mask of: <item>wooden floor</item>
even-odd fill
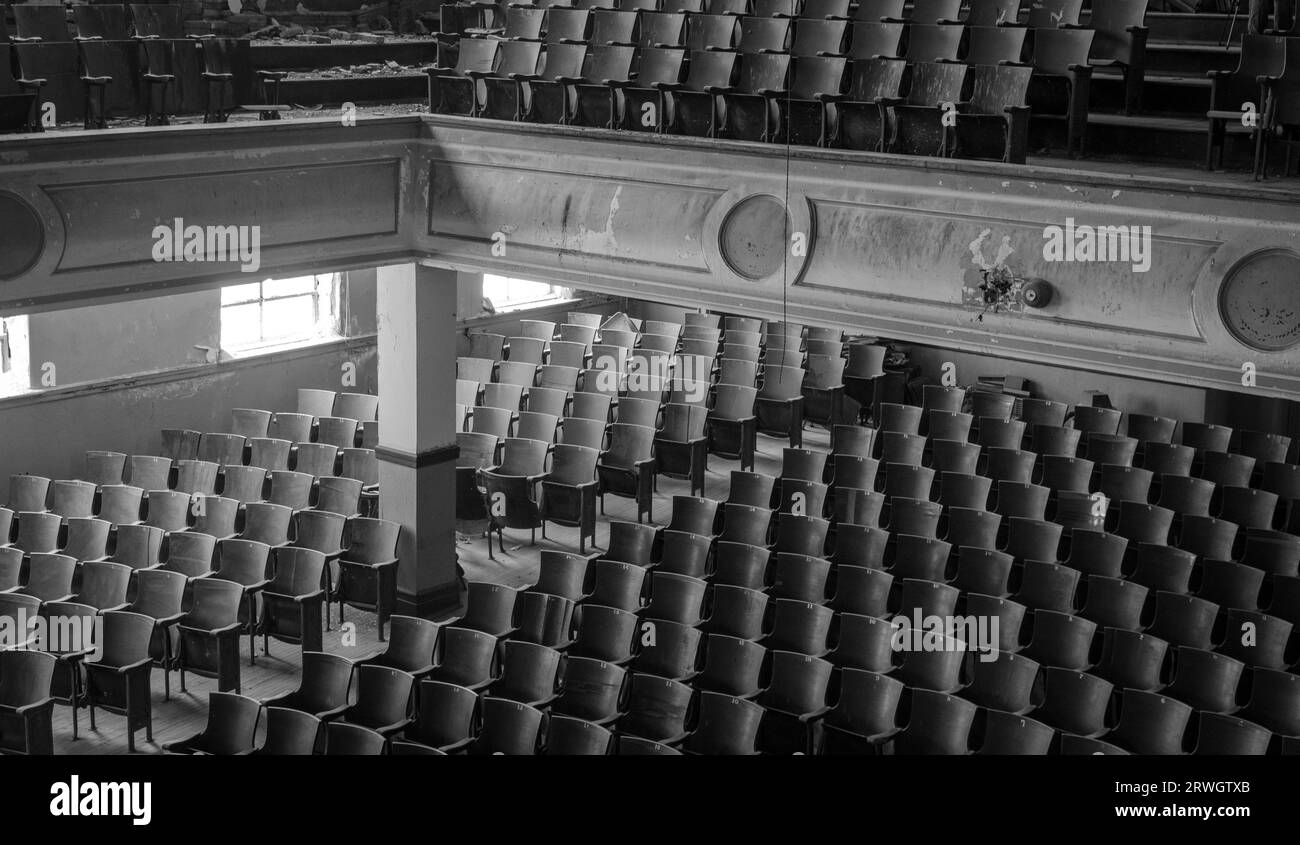
[[[541,549],[577,550],[577,529],[549,525],[546,540],[538,532],[536,545],[530,545],[528,531],[507,531],[505,554],[494,548],[495,560],[489,559],[482,524],[464,523],[458,524],[457,553],[467,578],[517,586],[535,583]],[[143,729],[136,734],[136,753],[161,753],[163,743],[184,739],[202,730],[206,719],[208,693],[216,691],[216,680],[187,675],[187,693],[180,692],[179,673],[171,673],[171,700],[164,700],[163,673],[156,667],[153,672],[153,744],[146,741]],[[271,640],[271,655],[263,655],[260,637],[257,641],[257,663],[248,665],[248,638],[241,638],[242,664],[242,694],[261,700],[297,688],[301,666],[301,647]],[[56,704],[54,712],[55,754],[127,754],[124,717],[102,711],[97,714],[97,731],[90,731],[88,710],[78,709],[79,738],[73,741],[71,707]],[[325,650],[359,660],[381,650],[373,614],[348,608],[345,621],[355,624],[355,645],[345,645],[336,621],[324,636]],[[726,499],[730,472],[739,468],[739,462],[710,455],[705,494],[713,499]],[[629,499],[609,495],[606,499],[606,517],[598,519],[597,546],[602,549],[607,545],[609,519],[636,520],[636,505]],[[782,451],[789,441],[759,435],[755,471],[779,476]],[[673,495],[689,493],[687,482],[660,477],[653,510],[655,524],[668,524]],[[829,432],[809,426],[804,433],[804,446],[829,451]]]

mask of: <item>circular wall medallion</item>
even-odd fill
[[[731,209],[722,224],[719,234],[719,244],[724,259],[733,271],[744,278],[757,281],[769,277],[780,269],[787,256],[787,243],[790,221],[784,204],[778,198],[768,195],[755,195],[743,200]]]
[[[1282,351],[1300,344],[1300,255],[1285,249],[1273,249],[1249,255],[1229,272],[1220,290],[1219,300],[1221,316],[1229,330],[1240,342],[1255,349],[1270,352]]]
[[[22,199],[12,194],[0,192],[0,280],[11,279],[26,273],[36,262],[43,251],[44,237],[43,225],[35,210]]]

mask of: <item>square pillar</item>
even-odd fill
[[[455,523],[455,467],[458,454],[452,408],[455,394],[457,279],[454,271],[407,263],[377,269],[378,382],[382,424],[377,452],[379,463],[381,517],[401,523],[397,585],[399,613],[430,618],[452,613],[460,603],[461,579],[456,554]]]

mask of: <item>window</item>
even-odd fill
[[[483,278],[483,297],[491,301],[495,309],[499,311],[569,298],[569,289],[547,283],[485,274]]]
[[[338,274],[323,274],[283,279],[267,279],[259,282],[222,288],[221,319],[221,347],[226,353],[235,355],[274,346],[285,345],[338,336],[336,314]]]
[[[19,395],[31,391],[28,332],[28,317],[23,315],[0,318],[0,397]]]

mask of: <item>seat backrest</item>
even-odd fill
[[[561,41],[587,42],[590,23],[591,11],[586,9],[550,8],[546,14],[546,40],[548,45],[546,53],[546,60],[548,67],[555,57],[551,57],[551,49],[556,46],[582,46],[575,44],[561,44]],[[558,75],[577,76],[576,67],[573,73],[561,73]],[[582,60],[578,59],[578,68]],[[548,74],[547,78],[555,78]]]
[[[1030,29],[1043,28],[1056,28],[1066,25],[1078,25],[1083,0],[1032,0],[1028,13],[1026,24]]]
[[[1033,65],[1036,74],[1060,76],[1069,75],[1071,66],[1086,66],[1095,34],[1091,29],[1034,29]]]
[[[707,87],[730,87],[736,74],[739,54],[731,51],[691,51],[688,75],[683,87],[689,90],[702,92]]]
[[[1095,60],[1120,62],[1126,64],[1130,62],[1135,37],[1129,29],[1143,27],[1148,4],[1147,0],[1092,0],[1089,25],[1095,34],[1091,54]]]
[[[899,96],[907,63],[904,58],[878,57],[876,58],[859,58],[853,61],[850,86],[849,99],[856,102],[870,102],[883,97],[893,98]],[[859,353],[869,349],[878,349],[864,344],[851,344],[848,371],[851,375],[854,371],[853,366],[858,359],[862,357]]]
[[[645,50],[659,46],[676,47],[683,46],[685,41],[687,14],[678,12],[663,12],[643,11],[640,15],[640,26],[638,42],[643,52],[642,63],[646,59]],[[595,328],[600,328],[598,322]],[[569,322],[574,322],[571,318]]]
[[[907,30],[908,38],[905,56],[910,62],[927,62],[956,61],[964,29],[961,25],[947,24],[911,24]]]
[[[53,675],[57,662],[54,656],[44,652],[21,650],[0,651],[0,707],[15,708],[39,702],[49,697]]]
[[[844,89],[846,65],[846,59],[842,57],[812,57],[796,56],[793,61],[793,79],[790,90],[791,98],[809,100],[813,99],[819,94],[839,95]],[[817,356],[823,359],[827,356]],[[809,368],[813,367],[809,361]]]
[[[963,61],[970,65],[996,65],[1002,62],[1018,63],[1021,59],[1027,30],[1021,27],[1009,26],[998,26],[990,24],[983,26],[968,26],[969,42]]]
[[[971,0],[965,21],[968,26],[975,27],[995,27],[1007,24],[1013,25],[1018,23],[1020,7],[1022,0]]]
[[[791,52],[796,57],[808,57],[826,53],[837,55],[843,54],[848,33],[848,21],[844,19],[814,19],[802,18],[795,23],[795,31]]]
[[[604,9],[597,9],[592,12],[592,25],[590,43],[597,47],[607,45],[632,45],[638,41],[639,33],[638,13],[634,11],[627,11]],[[598,79],[612,77],[590,77]]]
[[[973,87],[969,108],[971,113],[987,115],[1002,115],[1005,108],[1013,106],[1024,106],[1026,93],[1032,73],[1032,68],[1027,66],[1013,66],[981,65],[972,68]]]
[[[856,61],[871,59],[875,57],[895,58],[901,56],[901,47],[904,25],[900,23],[879,22],[867,23],[858,22],[854,25],[848,57]]]
[[[783,90],[788,87],[790,56],[786,53],[751,53],[741,55],[739,79],[736,86],[739,91],[750,93],[758,93],[765,90]]]
[[[920,23],[932,23],[940,21],[952,21],[957,19],[962,0],[913,0],[912,8],[908,20]]]
[[[66,8],[61,5],[38,5],[26,3],[11,6],[16,25],[17,37],[24,39],[37,39],[45,43],[53,43],[68,42],[72,40],[68,25]]]

